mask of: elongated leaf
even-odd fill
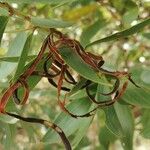
[[[9,49],[7,53],[8,58],[9,56],[13,57],[12,56],[20,55],[24,47],[25,41],[26,43],[27,35],[25,32],[20,32],[12,42],[10,45]],[[11,72],[12,74],[12,72],[15,68],[17,64],[15,63],[2,62],[0,68],[0,70],[4,70],[2,71],[0,71],[0,79],[6,78]]]
[[[133,21],[138,17],[138,7],[137,6],[132,8],[131,8],[128,10],[127,11],[123,16],[123,23],[127,26],[129,26],[132,22]]]
[[[141,119],[143,130],[142,128],[141,134],[142,134],[144,138],[146,138],[150,139],[150,109],[144,109],[142,115],[142,119]]]
[[[103,109],[105,113],[106,118],[105,123],[106,127],[115,135],[120,138],[123,137],[123,130],[120,122],[116,112],[114,106],[111,106],[107,107]],[[104,90],[107,90],[107,88],[103,88],[101,85],[98,85],[97,90],[97,101],[103,101],[111,98],[109,97],[107,98],[101,95],[100,92],[107,92]]]
[[[117,101],[114,105],[115,111],[117,115],[118,118],[123,130],[123,137],[121,139],[123,148],[125,149],[123,150],[132,150],[133,148],[133,138],[134,126],[133,115],[132,117],[131,108],[130,110],[129,106],[119,104]]]
[[[48,28],[64,28],[69,27],[73,25],[72,23],[60,20],[52,19],[47,19],[35,17],[32,17],[31,20],[32,24],[36,26]]]
[[[16,81],[21,74],[23,73],[23,69],[25,65],[28,55],[29,49],[30,51],[30,47],[32,40],[32,38],[33,34],[30,34],[27,39],[23,49],[20,57],[19,60],[16,72],[15,71],[14,79],[12,80]]]
[[[79,20],[81,20],[81,18],[85,17],[96,11],[98,8],[97,4],[96,3],[92,3],[88,5],[82,5],[82,7],[77,7],[76,9],[76,7],[71,9],[71,10],[64,12],[64,15],[63,13],[62,18],[64,18],[64,20],[66,20],[70,21],[75,22]]]
[[[132,1],[132,0],[128,0],[130,1],[124,2],[125,7],[124,5],[124,7],[125,11],[124,9],[124,13],[122,17],[123,24],[128,27],[130,27],[130,26],[132,22],[132,21],[136,20],[136,19],[138,16],[138,7],[135,2]]]
[[[15,125],[5,124],[4,128],[5,126],[6,140],[4,142],[4,148],[7,150],[9,150],[11,148],[13,150],[18,150],[17,145],[15,143],[14,138],[15,140],[16,130],[16,126]]]
[[[89,146],[90,142],[88,138],[89,137],[84,136],[78,145],[74,150],[84,149],[85,148]]]
[[[100,84],[103,85],[112,86],[108,83],[104,83],[106,82],[102,79],[102,76],[100,77],[97,72],[93,70],[90,66],[86,64],[74,50],[69,48],[65,46],[63,47],[61,47],[59,51],[62,57],[71,68],[72,68],[76,71],[82,76],[87,79],[91,80],[92,81]]]
[[[87,45],[86,48],[90,47],[90,46],[98,44],[103,42],[107,42],[119,39],[119,38],[123,38],[134,34],[138,32],[146,26],[150,25],[150,19],[146,19],[148,20],[145,20],[140,23],[136,25],[131,27],[131,28],[125,30],[111,35],[106,37],[99,40],[97,40]]]
[[[1,41],[3,34],[4,31],[8,21],[8,17],[4,16],[0,16],[0,43],[1,45]]]
[[[128,106],[119,104],[117,101],[113,106],[109,107],[103,109],[105,113],[106,117],[106,127],[119,138],[122,142],[122,144],[125,150],[132,150],[133,142],[133,134],[134,128],[133,119],[130,108]],[[102,97],[99,93],[100,90],[101,92],[101,88],[102,87],[98,86],[98,98],[101,99],[102,99]],[[105,147],[107,146],[109,145],[105,145]],[[106,142],[108,142],[107,140]]]
[[[68,94],[68,96],[70,96],[74,94],[80,90],[82,86],[84,86],[87,80],[85,78],[81,78],[80,82],[79,80],[78,82],[71,90]]]
[[[73,147],[75,148],[85,134],[90,124],[93,117],[83,118],[79,118],[77,119],[73,118],[63,112],[59,114],[55,121],[56,124],[61,127],[66,134],[68,136],[72,135],[73,140],[70,141]],[[68,105],[68,109],[72,111],[73,113],[78,114],[83,114],[89,111],[89,109],[91,105],[90,101],[85,97],[84,98],[73,101]],[[57,134],[50,129],[46,134],[43,139],[43,142],[54,143],[58,142],[58,138]]]
[[[28,137],[30,141],[35,143],[36,142],[35,137],[36,136],[32,136],[35,134],[35,130],[33,125],[31,124],[25,123],[27,122],[21,122],[20,120],[20,123],[23,129],[25,129],[25,130],[27,133]]]
[[[2,0],[0,1],[5,2],[18,3],[26,3],[30,4],[34,3],[38,3],[51,4],[56,4],[65,3],[71,1],[72,1],[72,2],[76,0],[31,0],[33,1],[29,0]]]
[[[137,84],[142,88],[138,88],[136,87],[132,84],[131,83],[129,84],[127,89],[122,98],[122,99],[128,103],[133,105],[137,105],[141,107],[148,108],[150,108],[150,103],[149,99],[150,95],[150,88],[149,79],[148,81],[149,76],[147,72],[149,72],[149,68],[138,66],[134,66],[134,68],[132,68],[131,67],[132,77],[136,84]],[[145,80],[146,79],[148,80]]]
[[[75,148],[76,148],[82,139],[85,134],[86,134],[89,127],[92,121],[92,119],[85,119],[83,123],[82,121],[80,124],[80,128],[79,126],[78,129],[75,133],[74,137],[71,143],[72,143],[74,149]]]
[[[104,127],[102,127],[101,129],[100,127],[99,139],[100,143],[106,150],[109,149],[110,144],[115,143],[113,142],[117,139],[115,135],[111,132],[110,131],[108,128]]]
[[[150,108],[150,99],[149,101],[150,95],[150,89],[146,88],[142,86],[141,88],[137,88],[133,85],[132,85],[128,86],[128,87],[122,98],[122,99],[130,104],[135,105],[146,108]]]
[[[12,117],[1,114],[0,117],[0,121],[10,124],[14,124],[19,120]]]
[[[150,84],[150,68],[147,68],[143,69],[143,70],[141,74],[141,80],[146,84]]]
[[[82,46],[85,46],[90,43],[91,38],[102,28],[105,26],[106,26],[106,22],[107,21],[98,19],[96,22],[84,30],[83,31],[81,35],[80,40]]]
[[[31,76],[28,80],[28,84],[31,91],[37,84],[41,79],[43,77],[37,76]],[[36,70],[41,71],[43,71],[43,67],[45,60],[45,56],[44,59],[42,59],[38,65],[37,64]],[[47,67],[50,67],[52,64],[52,60],[49,60],[48,65],[47,63]],[[30,63],[24,68],[25,70],[30,64]]]
[[[13,62],[15,63],[19,61],[20,57],[18,56],[10,57],[12,56],[8,57],[2,57],[1,56],[0,61]],[[27,60],[29,61],[35,58],[37,55],[30,55],[32,56],[28,56]]]
[[[115,135],[119,138],[120,138],[124,136],[122,127],[117,115],[115,110],[113,106],[111,107],[105,108],[104,110],[106,117],[106,122],[105,120],[106,126],[114,135]]]

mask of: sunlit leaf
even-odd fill
[[[4,144],[4,147],[6,150],[11,148],[9,147],[12,147],[12,150],[17,150],[17,145],[15,143],[16,127],[15,125],[5,124],[4,129],[5,127],[6,139],[3,144]]]
[[[144,137],[150,139],[150,109],[143,109],[142,117],[141,121],[142,123],[142,128],[143,126],[141,133],[143,136]]]
[[[85,78],[81,78],[79,82],[74,86],[68,94],[68,96],[70,96],[74,94],[80,90],[82,86],[84,86],[87,80]]]
[[[18,120],[18,119],[8,116],[1,114],[0,117],[0,121],[10,124],[15,124]]]
[[[34,3],[38,3],[51,4],[55,4],[66,3],[70,1],[72,1],[72,2],[76,0],[50,0],[52,1],[48,0],[41,0],[43,1],[39,0],[31,0],[33,1],[29,0],[2,0],[0,1],[5,2],[18,3],[26,3],[30,4]]]
[[[123,137],[121,139],[123,148],[125,149],[123,150],[132,150],[133,148],[133,140],[134,126],[133,115],[132,117],[131,108],[130,110],[129,106],[124,105],[117,103],[114,104],[115,111],[119,120],[120,123],[122,127],[123,133]]]
[[[150,84],[150,69],[146,68],[142,71],[141,75],[141,79],[144,83],[149,84]]]
[[[23,69],[25,65],[26,61],[28,57],[28,53],[31,48],[30,45],[31,47],[32,38],[33,34],[30,34],[27,39],[25,43],[24,47],[20,56],[17,68],[15,73],[14,78],[13,80],[16,81],[22,73],[23,71]]]
[[[84,136],[78,145],[74,150],[83,149],[89,146],[90,144],[90,143],[89,139],[85,136],[85,138]]]
[[[148,82],[149,84],[149,82],[145,80],[145,77],[149,78],[148,77],[147,73],[148,69],[149,68],[145,69],[147,68],[143,68],[139,66],[136,67],[136,66],[133,68],[131,68],[132,76],[133,80],[142,88],[138,88],[136,87],[132,84],[131,83],[129,84],[127,89],[122,98],[122,99],[130,104],[135,105],[141,106],[139,107],[149,108],[150,104],[149,98],[150,96],[150,90]]]
[[[105,149],[109,149],[110,144],[114,143],[114,142],[117,138],[116,137],[108,128],[104,127],[102,127],[101,129],[100,127],[99,139],[100,143]]]
[[[107,25],[105,24],[107,24],[105,20],[102,20],[98,19],[97,21],[85,29],[83,31],[81,35],[80,40],[82,46],[86,46],[89,42],[90,43],[91,38],[102,28],[105,26]]]
[[[123,137],[123,130],[120,122],[116,112],[114,106],[111,106],[107,107],[103,109],[105,113],[106,118],[105,123],[106,127],[115,135],[120,138]],[[107,99],[101,95],[100,92],[104,92],[106,90],[100,85],[98,85],[97,90],[97,101],[103,101]],[[109,99],[110,99],[110,97],[106,98]]]
[[[36,17],[32,17],[31,20],[32,24],[36,26],[48,28],[62,28],[69,27],[73,25],[72,23],[60,20],[52,19],[47,19]]]
[[[126,10],[122,17],[123,23],[125,26],[130,27],[131,23],[135,20],[136,20],[136,19],[138,16],[138,7],[135,2],[134,2],[130,0],[128,0],[125,4],[125,8],[123,9],[127,9]]]
[[[6,53],[7,57],[11,56],[10,57],[18,55],[20,55],[24,47],[25,41],[26,43],[27,35],[25,32],[20,32],[22,33],[18,33],[18,35],[16,37],[11,43],[8,50],[7,55]],[[1,79],[6,78],[9,74],[13,73],[12,72],[15,68],[17,64],[15,63],[2,62],[0,68],[0,70],[4,70],[2,71],[0,71],[0,77]]]
[[[15,63],[18,62],[20,57],[18,56],[10,57],[12,56],[8,57],[0,57],[0,61],[13,62]],[[36,57],[38,55],[29,55],[27,59],[29,61]]]
[[[0,16],[0,43],[1,45],[1,41],[3,34],[4,31],[8,21],[8,17],[4,16]]]
[[[131,8],[128,10],[127,11],[124,15],[123,18],[123,23],[127,26],[129,26],[132,22],[132,21],[136,20],[136,19],[138,16],[138,8],[136,7],[132,7],[134,8]]]
[[[75,8],[71,10],[68,11],[70,12],[66,11],[63,15],[62,18],[64,18],[66,20],[75,22],[75,21],[79,20],[83,17],[85,17],[90,14],[97,10],[98,7],[97,6],[94,2],[93,4],[83,6],[80,8]]]
[[[138,32],[144,28],[144,27],[149,25],[150,23],[150,19],[146,19],[148,20],[145,20],[138,24],[131,27],[131,28],[124,30],[120,32],[118,32],[116,33],[101,39],[95,41],[87,45],[86,48],[91,46],[94,45],[99,44],[103,42],[107,42],[115,40],[129,36],[134,34]]]
[[[105,120],[106,126],[114,135],[115,135],[120,138],[124,136],[123,134],[123,130],[119,119],[113,106],[111,107],[105,108],[104,110],[106,117],[106,122]]]

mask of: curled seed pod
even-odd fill
[[[57,88],[58,86],[54,81],[53,79],[48,78],[49,83],[52,85]],[[61,87],[61,90],[69,92],[71,90],[69,88],[65,87]]]
[[[22,102],[21,101],[18,96],[18,89],[16,89],[13,94],[13,101],[16,102],[14,103],[18,105]]]
[[[27,83],[25,82],[27,81],[23,81],[19,80],[18,83],[19,81],[24,89],[24,94],[21,102],[20,98],[19,100],[18,93],[18,88],[14,91],[13,96],[14,102],[19,105],[20,103],[21,105],[25,104],[29,96],[29,88]]]
[[[47,78],[53,78],[59,75],[60,73],[60,71],[59,71],[55,74],[51,74],[49,73],[47,65],[48,65],[48,61],[52,58],[52,55],[48,56],[48,57],[45,61],[43,67],[45,73]]]
[[[76,85],[75,84],[77,83],[69,71],[66,69],[65,73],[67,77],[67,78],[64,79],[68,82],[68,83]],[[69,80],[68,81],[68,79],[69,79]]]
[[[140,88],[140,86],[135,83],[131,77],[131,75],[128,75],[128,80],[134,85],[138,88]]]
[[[118,89],[120,85],[120,81],[116,76],[116,82],[115,83],[112,91],[108,93],[101,93],[100,91],[100,94],[105,95],[105,96],[114,94]]]

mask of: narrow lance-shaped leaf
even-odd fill
[[[75,85],[67,95],[70,96],[74,95],[76,93],[86,84],[87,80],[88,79],[82,78],[81,78],[79,82]]]
[[[72,23],[60,20],[52,19],[51,18],[49,19],[40,18],[36,17],[32,17],[31,19],[31,23],[36,26],[48,28],[64,28],[69,27],[73,25]]]
[[[85,46],[89,43],[90,43],[91,39],[99,30],[107,25],[107,22],[104,20],[98,19],[97,21],[85,29],[83,31],[80,37],[80,41],[82,46],[84,47]]]
[[[76,147],[82,138],[85,134],[90,124],[93,117],[84,118],[80,118],[76,119],[68,115],[63,112],[56,117],[55,123],[61,127],[66,134],[68,136],[72,136],[73,138],[74,139],[70,140],[71,144],[73,147],[74,148]],[[90,110],[91,104],[87,97],[84,97],[80,99],[76,99],[76,100],[71,102],[68,106],[67,109],[71,110],[74,114],[84,114]],[[42,141],[45,143],[57,143],[58,139],[58,136],[51,130],[49,130],[45,135]],[[81,126],[83,127],[85,128],[81,128]],[[49,140],[50,139],[52,140]]]
[[[92,13],[98,9],[98,7],[96,3],[92,3],[87,5],[82,5],[82,7],[77,7],[70,9],[70,10],[63,13],[62,18],[64,18],[64,20],[67,20],[75,22],[86,16],[87,16]]]
[[[17,145],[15,143],[15,139],[14,141],[16,133],[16,127],[17,129],[16,125],[7,124],[6,123],[4,127],[6,132],[5,131],[6,135],[6,140],[4,142],[4,149],[8,150],[8,148],[9,150],[11,146],[12,148],[12,150],[17,149]]]
[[[120,138],[123,137],[123,130],[119,120],[115,111],[114,107],[112,106],[108,108],[105,108],[104,110],[106,117],[106,119],[105,124],[106,122],[106,127],[115,135]]]
[[[108,107],[107,107],[103,109],[105,113],[106,118],[105,123],[107,128],[115,135],[120,138],[121,137],[123,136],[123,130],[121,124],[115,111],[114,106],[110,106]],[[107,91],[108,88],[105,87],[104,89],[101,85],[98,85],[97,90],[97,101],[103,101],[108,99],[111,97],[107,97],[107,98],[101,95],[100,93],[103,92]]]
[[[75,132],[74,139],[72,141],[73,148],[76,148],[82,139],[83,137],[86,133],[89,127],[92,122],[93,118],[87,118],[83,120],[85,121],[80,123],[81,125],[79,129]]]
[[[62,46],[59,50],[59,52],[62,57],[68,65],[76,71],[82,76],[85,78],[90,80],[96,83],[98,83],[102,85],[111,86],[112,86],[111,84],[104,82],[106,81],[101,78],[104,76],[97,75],[99,74],[95,71],[81,59],[79,55],[72,49],[66,46]]]
[[[26,61],[28,57],[28,53],[31,48],[30,45],[31,47],[32,37],[33,34],[30,34],[27,39],[21,54],[18,64],[14,77],[14,79],[12,80],[16,81],[22,73],[23,71],[23,69],[25,65]]]
[[[16,38],[14,39],[10,45],[10,46],[6,55],[7,57],[12,56],[20,55],[24,47],[25,41],[26,43],[27,35],[25,32],[19,32],[21,33],[17,34]],[[4,70],[2,71],[0,71],[0,77],[1,79],[6,78],[11,72],[12,74],[12,72],[15,68],[17,64],[16,63],[2,62],[0,68],[0,70]]]
[[[145,108],[150,108],[150,99],[149,101],[150,93],[150,89],[149,89],[145,87],[141,86],[141,88],[137,88],[133,85],[129,85],[128,89],[127,90],[123,96],[122,99],[128,103],[130,104],[139,106]]]
[[[1,41],[3,34],[4,31],[8,21],[8,17],[6,16],[0,16],[0,43],[1,45]]]
[[[100,145],[102,145],[106,150],[109,149],[110,144],[114,143],[115,141],[116,140],[117,140],[116,136],[105,126],[101,128],[100,127],[99,137]]]
[[[142,126],[143,127],[141,133],[144,138],[150,139],[150,114],[149,116],[150,112],[150,109],[143,109],[142,112],[142,116],[141,120]]]
[[[140,23],[136,25],[131,27],[131,28],[125,30],[111,35],[106,37],[99,40],[97,40],[87,45],[86,48],[90,47],[90,46],[98,44],[103,42],[107,42],[115,40],[129,36],[134,34],[138,32],[146,26],[150,25],[150,19],[146,19],[148,20],[145,20]]]
[[[132,22],[132,21],[136,20],[136,19],[138,16],[138,7],[135,5],[136,6],[132,7],[128,10],[127,11],[123,16],[123,21],[124,25],[129,26]]]
[[[17,121],[18,120],[12,117],[8,116],[7,116],[3,114],[1,114],[0,117],[0,121],[4,122],[8,124],[15,124]]]
[[[2,57],[1,56],[0,61],[10,62],[14,62],[15,63],[19,61],[20,57],[18,56],[10,57],[12,56],[8,57]],[[27,57],[27,61],[31,61],[32,59],[36,58],[37,55],[31,55]]]
[[[29,3],[27,4],[37,3],[50,4],[56,4],[65,3],[71,1],[72,1],[72,2],[76,0],[50,0],[52,1],[48,0],[31,0],[33,1],[29,0],[0,0],[3,2],[17,3]]]
[[[123,100],[132,105],[141,106],[139,107],[146,108],[150,108],[150,99],[149,101],[150,93],[150,88],[149,88],[150,86],[148,78],[149,80],[149,73],[148,75],[149,71],[148,72],[149,68],[143,67],[142,67],[138,65],[139,66],[133,66],[135,67],[131,68],[131,71],[129,72],[132,72],[132,77],[135,82],[136,83],[141,86],[140,87],[140,88],[135,87],[134,85],[130,83],[128,86],[127,90],[126,91],[122,97]],[[146,75],[145,73],[146,70]],[[148,80],[145,80],[146,79]]]
[[[133,140],[134,124],[133,117],[131,111],[133,111],[129,108],[130,107],[125,105],[119,104],[118,102],[114,104],[115,111],[117,115],[118,118],[123,130],[123,137],[121,139],[122,145],[124,149],[125,150],[132,150],[133,148]]]

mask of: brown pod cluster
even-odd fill
[[[58,103],[62,110],[71,116],[75,118],[82,117],[87,117],[92,116],[97,109],[103,107],[109,106],[114,104],[123,94],[127,87],[128,81],[125,81],[121,87],[120,83],[120,79],[125,76],[129,79],[128,80],[138,87],[131,78],[130,74],[126,72],[121,72],[117,71],[113,72],[103,69],[102,67],[104,63],[102,56],[98,56],[88,52],[86,52],[79,42],[75,40],[70,38],[59,31],[54,29],[50,29],[50,34],[46,38],[43,43],[41,49],[39,53],[32,63],[22,74],[16,82],[10,85],[3,95],[0,102],[0,112],[7,115],[11,116],[26,122],[37,123],[42,124],[49,128],[51,128],[57,132],[65,146],[66,150],[71,150],[71,146],[65,134],[60,127],[58,127],[55,123],[49,122],[45,120],[36,118],[27,118],[5,111],[6,104],[7,104],[10,97],[13,96],[15,103],[23,105],[25,104],[29,96],[30,91],[28,84],[28,79],[31,76],[35,76],[46,77],[51,85],[57,88],[57,93]],[[65,100],[60,100],[61,90],[68,92],[71,90],[67,87],[63,86],[63,83],[66,82],[74,86],[78,83],[71,74],[70,70],[70,66],[65,63],[58,50],[64,45],[68,47],[77,53],[80,58],[88,65],[97,72],[100,72],[106,76],[106,78],[112,78],[115,82],[113,88],[110,92],[106,93],[99,93],[105,96],[111,96],[112,99],[105,101],[97,101],[94,96],[90,92],[90,86],[94,83],[87,79],[85,83],[80,89],[86,89],[87,96],[91,102],[96,104],[95,108],[89,112],[85,114],[78,115],[71,112],[65,107]],[[46,58],[43,67],[43,71],[39,71],[36,69],[38,65],[44,56]],[[20,101],[18,94],[18,90],[20,87],[24,87],[24,92],[23,96]],[[48,65],[49,59],[53,63],[49,69]],[[49,53],[45,53],[47,48]]]

